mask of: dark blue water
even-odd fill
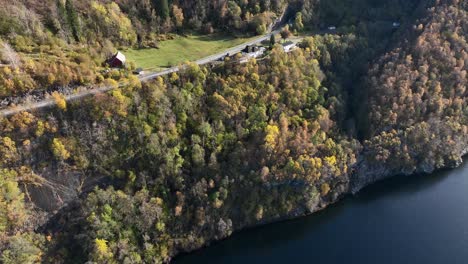
[[[449,264],[468,264],[468,161],[460,168],[430,175],[394,178],[369,186],[356,196],[347,198],[319,213],[296,220],[273,224],[240,232],[228,239],[196,252],[178,257],[174,260],[174,264],[223,263],[259,264],[286,263],[358,263],[381,264],[392,263],[430,264],[434,263]]]

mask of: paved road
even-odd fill
[[[258,44],[266,40],[269,40],[273,34],[278,34],[281,30],[277,30],[257,38],[239,45],[228,49],[221,52],[195,61],[198,65],[202,65],[210,63],[222,58],[228,54],[235,54],[242,51],[245,47],[253,45]],[[140,80],[143,82],[154,79],[159,76],[166,75],[175,72],[179,71],[179,67],[173,67],[166,70],[150,74],[140,77]]]
[[[266,40],[269,40],[272,34],[278,34],[281,30],[276,30],[274,31],[234,47],[228,49],[220,53],[216,54],[197,60],[196,63],[199,65],[203,65],[208,63],[213,62],[223,57],[227,54],[234,54],[240,52],[248,45],[252,45],[260,43]],[[55,105],[55,101],[51,98],[47,98],[38,102],[7,108],[0,111],[0,117],[5,117],[16,114],[20,112],[41,109],[41,108],[50,107]],[[114,89],[114,87],[108,86],[104,86],[94,89],[86,90],[70,95],[66,95],[65,98],[68,101],[72,101],[80,99],[88,96],[93,95],[104,92]],[[159,72],[150,73],[139,77],[140,81],[144,82],[155,79],[159,76],[167,75],[168,74],[179,71],[179,67],[176,66]],[[119,86],[120,87],[127,85],[127,83],[120,83]]]

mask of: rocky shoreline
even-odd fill
[[[415,171],[409,172],[399,169],[393,169],[389,168],[383,164],[371,165],[364,162],[360,162],[357,171],[351,176],[350,193],[355,194],[365,187],[373,183],[395,176],[399,175],[403,175],[408,176],[416,174],[428,174],[442,168],[439,168],[430,163],[430,165],[426,164],[418,166]],[[463,161],[463,157],[468,154],[468,142],[462,149],[458,156],[458,158],[456,162],[452,164],[447,164],[444,168],[455,168],[460,166]]]
[[[423,173],[427,174],[439,169],[444,169],[433,166],[428,166],[421,164],[412,172],[405,171],[400,168],[390,168],[386,163],[376,164],[372,164],[366,159],[364,155],[360,155],[359,159],[347,175],[342,176],[339,180],[334,183],[334,187],[327,196],[323,197],[317,194],[315,187],[306,182],[297,180],[291,180],[275,183],[267,183],[259,187],[272,192],[276,187],[279,192],[286,190],[294,190],[295,193],[303,198],[299,200],[291,201],[294,205],[293,209],[283,214],[279,214],[272,217],[265,217],[258,220],[244,220],[234,212],[229,213],[214,221],[214,225],[209,233],[199,234],[199,239],[190,242],[174,239],[167,262],[178,255],[184,253],[189,253],[200,249],[206,247],[215,242],[229,238],[233,233],[260,226],[289,220],[309,215],[325,209],[330,205],[339,201],[348,195],[354,195],[365,187],[382,180],[399,175],[403,175],[408,176]],[[60,232],[63,227],[60,223],[72,221],[73,216],[80,204],[79,200],[83,200],[86,192],[71,198],[67,201],[59,208],[48,213],[44,211],[38,212],[42,224],[37,230],[42,233],[51,233]],[[454,168],[460,166],[464,160],[461,158],[468,154],[468,142],[461,142],[459,150],[458,161],[451,164],[446,164],[444,168]],[[35,195],[35,200],[41,199],[40,195]],[[87,186],[86,190],[92,190],[92,186]],[[198,232],[194,230],[194,234]]]
[[[445,169],[432,167],[431,169],[419,167],[416,171],[410,173],[406,173],[403,171],[393,170],[383,165],[370,165],[365,161],[361,159],[356,167],[356,170],[349,176],[349,180],[344,186],[347,188],[342,188],[334,193],[334,195],[332,199],[328,201],[318,201],[313,208],[308,207],[304,205],[298,207],[293,211],[286,215],[270,219],[263,219],[257,223],[235,228],[230,230],[222,236],[214,238],[206,242],[205,244],[189,248],[180,249],[172,253],[174,253],[172,258],[167,261],[169,262],[178,255],[184,253],[186,254],[209,246],[215,242],[227,239],[234,233],[261,226],[290,220],[314,214],[319,211],[324,210],[330,205],[339,201],[348,195],[354,195],[364,188],[379,181],[400,175],[410,176],[422,173],[427,174],[431,173],[439,169]],[[448,169],[459,167],[463,162],[463,157],[468,155],[468,143],[462,150],[459,157],[459,161],[446,167]]]

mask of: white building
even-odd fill
[[[296,44],[296,43],[291,42],[287,42],[282,45],[283,47],[284,52],[288,53],[289,52],[293,50],[297,47]]]
[[[243,52],[243,56],[240,60],[239,62],[241,63],[245,63],[249,61],[249,60],[253,58],[257,58],[261,56],[265,53],[266,49],[265,47],[259,47],[251,48],[247,47],[246,50],[251,50],[251,52]]]
[[[250,58],[257,58],[263,55],[266,50],[266,48],[264,47],[259,47],[261,48],[257,48],[259,49],[253,52],[248,53],[247,56]]]

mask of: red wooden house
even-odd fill
[[[126,59],[125,55],[120,52],[117,52],[116,54],[111,57],[108,61],[108,63],[110,66],[111,67],[122,67],[125,65]]]

